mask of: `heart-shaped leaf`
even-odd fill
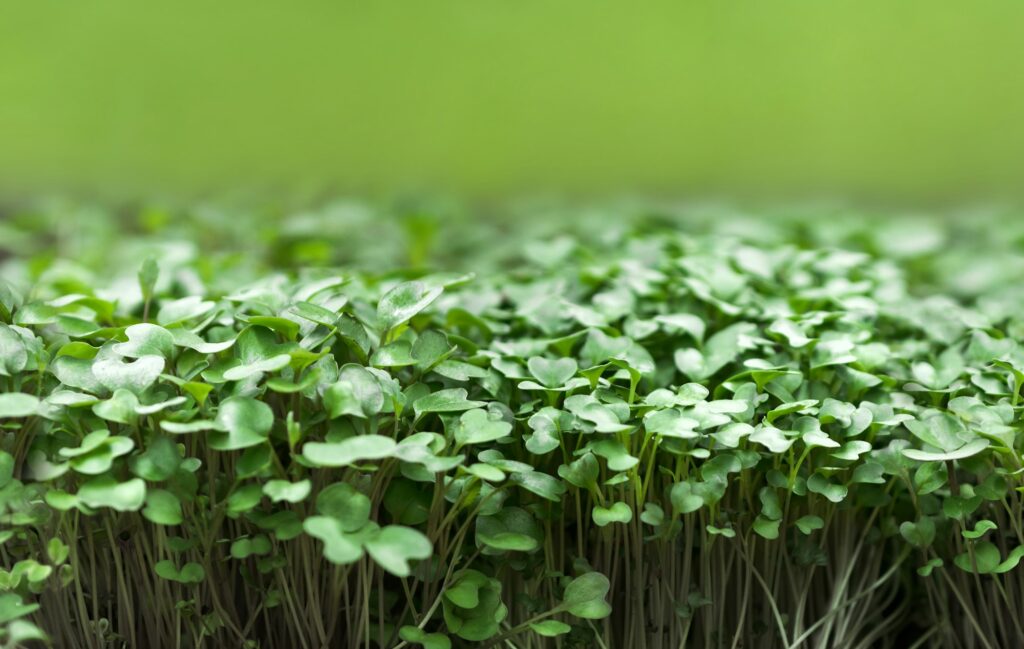
[[[120,343],[112,346],[112,351],[121,356],[129,358],[140,358],[146,356],[157,356],[168,359],[172,354],[175,342],[171,333],[163,327],[147,323],[128,326],[125,331],[128,341],[124,343]]]
[[[704,501],[702,497],[696,493],[692,483],[688,482],[681,482],[673,485],[670,494],[670,498],[675,514],[687,514],[698,510],[704,505]]]
[[[409,561],[426,559],[430,557],[432,552],[432,544],[424,534],[412,528],[398,525],[390,525],[383,528],[366,540],[365,544],[366,550],[378,565],[388,572],[399,577],[407,577],[410,573]]]
[[[943,452],[937,452],[925,451],[914,449],[905,449],[902,451],[903,455],[910,459],[922,462],[935,462],[957,460],[968,458],[978,454],[986,449],[990,444],[989,440],[982,438],[978,438],[954,450]]]
[[[132,391],[123,388],[115,390],[110,398],[94,405],[92,409],[96,415],[108,421],[124,424],[129,424],[135,421],[138,416],[136,411],[139,406],[139,400]]]
[[[600,506],[595,506],[592,512],[592,517],[595,524],[600,527],[604,527],[611,523],[629,523],[633,517],[633,511],[625,502],[616,502],[607,508]]]
[[[567,381],[575,375],[578,368],[577,362],[571,358],[563,358],[552,360],[537,356],[528,359],[527,364],[530,373],[545,387],[554,389],[564,386]]]
[[[238,539],[232,543],[230,550],[231,556],[236,559],[242,560],[254,555],[264,555],[270,553],[272,549],[272,545],[268,537],[262,533],[251,538],[246,538]]]
[[[819,516],[809,515],[802,517],[796,521],[796,525],[803,534],[808,535],[814,531],[824,528],[824,521]]]
[[[399,632],[399,637],[406,642],[414,644],[422,645],[424,649],[451,649],[451,640],[446,636],[439,633],[428,633],[417,627],[411,626],[402,626]]]
[[[171,560],[161,560],[154,565],[154,570],[161,578],[186,584],[197,584],[202,582],[205,578],[205,572],[203,568],[199,563],[191,562],[187,563],[179,570]]]
[[[33,395],[15,392],[9,392],[0,394],[0,418],[17,418],[28,417],[36,414],[40,403],[38,398]]]
[[[930,546],[934,542],[936,530],[934,522],[931,518],[925,517],[915,522],[906,521],[900,524],[899,530],[904,539],[916,546],[923,548]]]
[[[543,534],[538,524],[526,510],[515,507],[506,507],[491,516],[481,516],[476,519],[476,537],[478,541],[487,547],[500,552],[510,551],[521,552],[532,552],[538,548],[543,538]]]
[[[274,419],[273,410],[265,403],[249,397],[231,397],[220,404],[215,421],[219,429],[209,434],[210,445],[214,450],[225,451],[245,449],[265,442],[273,424]]]
[[[571,484],[579,488],[586,489],[592,489],[596,488],[596,483],[600,470],[599,464],[595,456],[588,451],[569,464],[560,466],[558,472],[559,476]]]
[[[24,343],[19,335],[6,324],[0,323],[0,376],[11,376],[20,372],[26,367],[28,360],[28,353]]]
[[[145,355],[132,362],[125,362],[119,359],[110,358],[93,362],[91,370],[93,375],[102,386],[111,391],[122,389],[138,394],[156,382],[165,365],[165,360],[161,356],[151,355]]]
[[[565,493],[566,489],[565,485],[551,476],[545,473],[534,471],[526,471],[528,472],[516,473],[509,479],[514,483],[539,496],[553,502],[559,502],[561,496]]]
[[[586,619],[600,619],[608,616],[611,612],[611,607],[604,599],[610,588],[610,582],[603,574],[595,572],[589,572],[575,579],[566,586],[560,607],[573,615]]]
[[[455,388],[442,390],[421,397],[412,404],[417,418],[425,414],[430,413],[459,412],[485,406],[485,402],[467,400],[468,392],[463,388]]]
[[[308,442],[303,446],[302,455],[309,462],[315,466],[338,467],[347,466],[369,460],[378,460],[390,457],[396,452],[397,444],[393,439],[380,435],[371,434],[354,436],[341,441],[324,443],[316,442]]]
[[[380,328],[385,331],[389,330],[407,321],[428,306],[442,294],[444,288],[437,286],[432,286],[420,281],[413,281],[400,284],[388,291],[379,301],[377,307],[377,321]]]
[[[300,502],[308,496],[311,490],[311,484],[309,480],[304,480],[294,483],[289,482],[285,480],[271,480],[263,485],[263,492],[270,498],[272,502],[284,502],[295,503]]]
[[[142,508],[146,495],[146,487],[144,482],[137,478],[120,483],[110,476],[104,475],[90,480],[81,485],[76,495],[83,504],[93,508],[109,508],[119,511],[136,511]]]
[[[989,574],[997,571],[1001,562],[1000,552],[997,546],[987,541],[981,541],[973,544],[972,548],[954,558],[955,565],[965,572],[981,574]]]
[[[470,444],[482,444],[498,440],[508,436],[512,429],[512,425],[504,421],[498,413],[489,412],[483,409],[473,409],[462,414],[454,432],[454,436],[458,446]]]
[[[178,525],[183,521],[180,502],[171,492],[164,490],[151,490],[146,494],[146,505],[142,512],[147,519],[159,525]]]
[[[572,627],[562,622],[555,620],[545,620],[540,622],[530,624],[530,628],[539,635],[546,637],[556,637],[567,634],[571,631]]]
[[[324,545],[323,551],[324,557],[333,563],[341,565],[351,564],[364,556],[363,541],[364,534],[347,532],[340,521],[326,516],[314,516],[305,519],[302,526],[306,533],[322,541]]]

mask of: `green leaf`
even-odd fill
[[[476,537],[479,542],[492,549],[501,552],[509,551],[522,552],[531,552],[538,548],[543,538],[542,532],[538,524],[526,510],[515,507],[506,507],[492,515],[479,516],[476,520]]]
[[[681,482],[673,485],[670,494],[670,498],[675,514],[687,514],[698,510],[704,505],[704,501],[702,497],[695,492],[692,482]]]
[[[215,420],[220,430],[209,433],[209,442],[212,449],[220,451],[240,450],[265,442],[274,421],[273,412],[268,404],[249,397],[230,397],[221,403]]]
[[[272,316],[251,316],[247,319],[250,324],[261,326],[280,334],[285,338],[289,340],[294,340],[299,332],[299,324],[287,318]]]
[[[729,527],[720,528],[712,525],[707,525],[705,528],[709,535],[715,536],[718,535],[728,538],[735,538],[736,535],[735,530]]]
[[[586,619],[600,619],[608,616],[611,612],[611,607],[604,599],[610,588],[610,582],[604,575],[596,572],[589,572],[575,579],[566,586],[560,607],[573,615]]]
[[[315,516],[304,519],[303,527],[306,533],[322,541],[324,545],[323,553],[325,558],[335,564],[344,565],[351,564],[363,557],[364,552],[361,537],[347,532],[340,521],[326,516]]]
[[[92,409],[95,414],[105,420],[123,424],[132,424],[138,417],[137,410],[140,404],[138,399],[132,391],[122,388],[114,391],[113,395],[107,400],[95,404]]]
[[[24,617],[33,613],[39,609],[39,605],[34,603],[25,604],[19,594],[8,592],[0,592],[0,625],[4,625],[19,618]]]
[[[92,508],[101,508],[106,507],[120,511],[136,511],[140,509],[145,501],[146,491],[145,483],[137,478],[120,483],[110,476],[102,476],[92,479],[82,484],[76,495],[81,502]]]
[[[428,633],[414,626],[402,626],[399,632],[399,637],[406,642],[422,645],[426,649],[451,649],[451,642],[447,636],[439,633]]]
[[[944,561],[940,558],[933,558],[927,562],[924,566],[919,567],[916,571],[920,576],[925,577],[930,576],[934,569],[944,566]]]
[[[369,371],[360,366],[350,364],[343,367],[339,374],[339,380],[324,391],[324,403],[331,418],[336,418],[346,414],[362,418],[373,416],[382,410],[384,403],[384,395],[379,382]]]
[[[565,485],[551,476],[542,472],[532,471],[517,473],[510,477],[510,481],[539,496],[553,502],[560,502],[561,496],[565,493],[566,489]]]
[[[934,522],[931,518],[925,517],[915,522],[906,521],[900,524],[899,530],[904,539],[916,546],[921,548],[925,548],[931,545],[935,538],[936,531]]]
[[[155,259],[149,256],[142,264],[137,276],[141,293],[144,300],[148,300],[153,296],[156,283],[159,276],[159,268]]]
[[[869,461],[856,467],[851,481],[854,483],[879,484],[885,484],[885,480],[882,476],[884,472],[884,467],[879,463]]]
[[[958,555],[954,559],[955,565],[966,572],[981,574],[989,574],[997,571],[1000,566],[1001,559],[998,547],[989,541],[981,541],[973,544],[973,549]],[[1019,555],[1016,560],[1019,561]]]
[[[531,630],[544,637],[557,637],[568,633],[572,630],[570,626],[562,622],[555,620],[546,620],[539,622],[530,624]]]
[[[546,455],[560,446],[560,439],[561,435],[558,422],[558,411],[551,409],[544,409],[530,417],[528,425],[534,433],[525,440],[525,446],[527,450],[535,455]]]
[[[965,484],[961,489],[959,495],[946,498],[942,503],[943,513],[947,518],[964,520],[974,512],[981,504],[982,500],[981,496],[975,496],[973,487],[969,484]]]
[[[469,444],[482,444],[502,439],[511,433],[512,425],[504,421],[499,413],[487,411],[483,409],[473,409],[462,414],[454,432],[454,437],[459,447]]]
[[[432,544],[424,534],[412,528],[396,525],[390,525],[383,528],[376,534],[367,539],[365,543],[366,550],[376,563],[393,575],[400,577],[408,577],[410,573],[409,561],[426,559],[430,557],[432,552]]]
[[[967,433],[962,422],[956,417],[950,413],[931,409],[922,413],[918,419],[905,421],[904,426],[916,437],[929,446],[945,451],[950,451],[960,448],[967,442],[971,441],[970,437],[965,438]]]
[[[93,375],[100,385],[111,391],[123,389],[139,394],[157,381],[165,366],[164,358],[154,355],[145,355],[132,362],[125,362],[119,359],[111,358],[93,362],[91,370]]]
[[[246,484],[238,488],[229,495],[227,502],[227,512],[229,516],[236,517],[240,514],[249,512],[255,508],[260,501],[262,494],[260,486],[255,484]]]
[[[304,480],[294,483],[284,480],[269,480],[263,487],[263,492],[270,498],[272,502],[284,502],[295,503],[300,502],[308,496],[311,490],[311,482],[308,480]]]
[[[411,355],[420,371],[427,371],[450,355],[455,350],[450,344],[446,335],[442,332],[432,329],[421,332],[411,348]]]
[[[291,355],[287,354],[278,354],[268,358],[256,360],[252,362],[241,364],[224,371],[223,378],[227,381],[242,381],[254,376],[278,371],[288,366],[292,359]]]
[[[370,362],[374,367],[389,368],[405,367],[415,365],[417,361],[412,354],[412,346],[409,341],[400,339],[392,342],[377,349],[372,356]]]
[[[60,539],[56,537],[50,539],[47,545],[47,558],[55,565],[61,565],[67,558],[71,549]]]
[[[339,442],[308,442],[303,446],[302,455],[309,462],[315,466],[338,467],[347,466],[369,460],[379,460],[393,456],[397,447],[396,442],[391,438],[375,434],[353,436]]]
[[[28,417],[36,414],[40,403],[38,398],[33,395],[15,392],[9,392],[0,394],[0,418],[17,418]]]
[[[444,593],[445,599],[462,608],[472,609],[478,606],[480,602],[480,591],[489,584],[489,580],[481,573],[474,570],[465,570]]]
[[[826,477],[816,472],[807,479],[807,489],[812,492],[820,494],[824,496],[833,503],[838,503],[844,500],[848,492],[848,487],[830,482]]]
[[[272,544],[267,536],[262,533],[251,538],[244,538],[235,540],[232,544],[230,549],[230,553],[232,557],[239,560],[243,560],[251,556],[258,555],[265,555],[271,552],[272,548]]]
[[[179,452],[178,447],[171,439],[165,436],[160,436],[151,440],[147,449],[140,455],[133,456],[130,460],[131,470],[135,475],[148,481],[156,482],[168,479],[177,471],[182,462],[182,458]]]
[[[633,468],[639,464],[639,458],[630,455],[623,444],[619,441],[615,439],[603,439],[589,444],[590,450],[596,455],[605,458],[609,469],[613,471],[627,471]]]
[[[176,346],[183,347],[194,350],[202,354],[217,354],[230,348],[236,343],[237,339],[233,337],[223,341],[215,342],[208,342],[188,329],[175,328],[169,330],[174,340]]]
[[[1024,545],[1013,548],[1005,559],[992,571],[995,573],[1005,573],[1015,569],[1024,556]]]
[[[661,410],[652,411],[644,417],[644,426],[648,432],[666,437],[681,439],[697,439],[701,434],[694,429],[701,423],[696,419],[684,416],[678,409],[672,408]]]
[[[810,535],[813,531],[824,528],[824,522],[820,517],[812,515],[808,515],[802,517],[796,521],[796,525],[801,532],[806,535]]]
[[[771,452],[777,454],[785,453],[793,444],[795,438],[789,438],[780,430],[771,425],[763,424],[756,427],[754,432],[749,435],[748,439],[761,445],[766,447]]]
[[[424,396],[416,400],[412,405],[417,418],[428,413],[459,412],[485,406],[485,402],[467,400],[468,392],[463,388],[455,388],[441,390]]]
[[[560,388],[571,378],[575,375],[578,368],[577,362],[571,358],[562,358],[555,360],[550,360],[542,357],[534,356],[527,361],[529,372],[546,388]]]
[[[497,635],[501,623],[507,617],[508,611],[501,600],[501,582],[496,579],[489,578],[476,570],[463,570],[455,576],[452,585],[446,589],[442,600],[445,626],[459,637],[469,641],[478,643]]]
[[[578,407],[574,405],[568,406],[579,418],[594,424],[597,432],[606,433],[616,433],[629,430],[632,426],[623,424],[612,408],[595,401],[590,401]],[[569,403],[574,397],[570,397]]]
[[[400,284],[388,291],[379,301],[377,307],[377,322],[382,330],[387,331],[407,321],[428,306],[442,294],[444,288],[437,286],[432,286],[420,281],[413,281]]]
[[[351,484],[340,482],[331,485],[320,491],[316,498],[316,510],[324,516],[333,518],[338,522],[343,532],[353,532],[365,526],[368,522],[371,505],[369,498],[355,489]]]
[[[146,495],[146,505],[142,513],[149,520],[159,525],[177,525],[183,521],[180,502],[170,491],[150,489]]]
[[[125,335],[129,338],[127,342],[116,344],[111,347],[113,352],[123,357],[132,358],[141,358],[147,356],[156,356],[169,359],[173,351],[175,343],[173,335],[166,329],[154,324],[143,323],[129,326],[125,330]]]
[[[154,570],[158,576],[168,580],[186,584],[197,584],[202,582],[205,578],[205,572],[203,568],[199,563],[191,562],[187,563],[179,570],[171,560],[161,560],[154,565]]]
[[[915,449],[903,449],[902,454],[910,459],[922,462],[928,462],[947,461],[964,459],[976,455],[986,449],[990,444],[989,440],[982,438],[978,438],[952,451],[938,452],[923,451]]]
[[[771,540],[777,539],[779,535],[780,520],[767,519],[764,515],[759,515],[755,520],[752,527],[755,532],[760,536],[766,539]]]
[[[28,352],[20,336],[8,325],[0,323],[0,376],[11,376],[19,373],[24,370],[28,362]]]
[[[961,535],[966,539],[976,540],[980,538],[989,531],[998,529],[996,524],[989,520],[980,520],[976,524],[973,530],[962,530]]]
[[[629,523],[633,517],[633,511],[625,502],[617,502],[607,508],[599,506],[595,506],[592,511],[592,517],[596,525],[600,527],[604,527],[611,523]]]
[[[703,339],[706,328],[705,322],[697,316],[689,313],[676,313],[655,316],[655,321],[660,324],[664,328],[670,331],[681,331],[690,335],[695,341],[699,342]]]
[[[558,470],[558,475],[571,484],[579,488],[586,489],[594,489],[600,472],[600,466],[595,456],[591,452],[586,452],[571,463],[567,465],[561,465]]]
[[[13,478],[14,472],[14,459],[12,455],[4,451],[0,451],[0,491],[9,484],[10,484]]]
[[[691,380],[700,381],[707,379],[733,360],[746,346],[745,340],[755,334],[756,328],[753,324],[741,322],[730,326],[716,333],[708,339],[702,350],[692,349],[680,349],[675,352],[675,363],[680,372]]]

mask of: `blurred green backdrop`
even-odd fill
[[[0,188],[9,194],[59,190],[195,192],[230,186],[269,187],[319,184],[342,190],[389,192],[404,188],[427,188],[473,197],[549,191],[600,193],[629,191],[773,195],[836,194],[914,200],[1020,197],[1024,158],[1024,3],[1005,0],[887,0],[659,2],[539,1],[148,3],[104,2],[4,2],[0,24]]]

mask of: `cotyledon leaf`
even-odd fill
[[[122,389],[138,394],[156,382],[164,368],[165,364],[164,358],[154,355],[144,355],[131,362],[125,362],[119,359],[111,358],[95,361],[92,365],[92,373],[101,385],[111,391]]]
[[[372,460],[379,460],[393,456],[398,444],[391,438],[376,434],[354,436],[338,442],[308,442],[303,446],[302,455],[309,462],[315,466],[341,467]]]
[[[18,418],[27,417],[36,414],[40,403],[39,399],[34,395],[16,392],[10,392],[8,393],[0,393],[0,419],[5,418]]]
[[[427,307],[443,293],[443,287],[433,286],[421,281],[414,281],[399,284],[386,293],[379,301],[377,307],[377,322],[382,330],[389,330],[408,320]]]

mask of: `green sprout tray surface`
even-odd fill
[[[812,211],[761,218],[717,208],[681,216],[669,210],[615,207],[552,219],[553,207],[517,220],[482,222],[344,202],[274,220],[218,208],[111,210],[62,203],[10,213],[0,227],[0,646],[293,649],[506,647],[575,649],[952,647],[998,649],[1024,646],[1024,473],[1020,391],[1024,376],[1024,227],[1003,213],[962,220]]]

